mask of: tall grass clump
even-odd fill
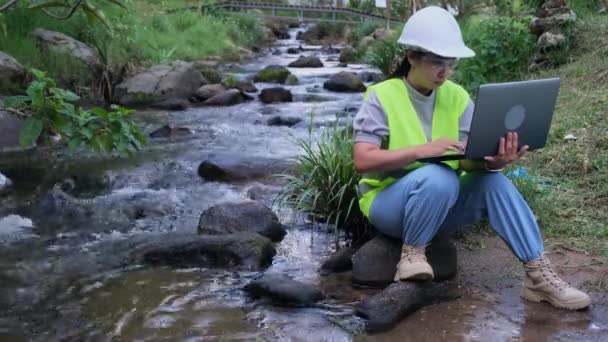
[[[313,141],[311,131],[306,139],[299,138],[295,141],[304,153],[296,159],[295,168],[295,175],[278,175],[287,182],[278,197],[278,202],[282,205],[290,207],[299,212],[309,214],[320,220],[334,225],[350,239],[353,244],[361,243],[368,233],[368,228],[358,205],[357,192],[356,187],[360,178],[354,169],[353,158],[353,138],[350,120],[344,129],[338,125],[339,119],[335,124],[324,130],[318,140]]]

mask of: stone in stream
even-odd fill
[[[325,274],[332,273],[336,273],[343,272],[351,270],[353,266],[352,259],[353,256],[356,251],[353,247],[344,247],[337,251],[324,261],[321,267],[321,273]]]
[[[353,274],[352,281],[354,285],[365,287],[385,287],[393,282],[397,264],[400,258],[402,244],[400,240],[391,238],[380,234],[363,245],[354,255],[352,259],[353,263]],[[427,260],[432,266],[436,281],[440,281],[452,278],[456,274],[457,268],[457,253],[456,248],[450,240],[446,237],[439,237],[432,241],[426,252]]]
[[[230,89],[219,94],[214,96],[203,102],[204,105],[213,106],[229,106],[239,104],[253,99],[251,96],[247,95],[241,91],[237,89]]]
[[[258,233],[270,239],[275,242],[282,240],[286,233],[278,218],[274,212],[263,204],[256,201],[245,201],[241,202],[223,202],[212,206],[206,210],[201,214],[198,226],[198,234],[221,235],[244,232],[253,232]]]
[[[178,136],[190,135],[192,132],[191,130],[185,127],[172,127],[168,125],[165,125],[160,128],[156,130],[148,135],[152,138],[168,138]]]
[[[368,298],[357,304],[355,309],[358,316],[366,319],[366,331],[370,333],[377,333],[389,330],[391,329],[404,318],[412,314],[422,307],[455,299],[459,297],[455,284],[448,282],[444,283],[426,282],[398,282],[392,284],[381,292]]]
[[[301,122],[302,120],[301,118],[293,116],[273,116],[273,117],[267,120],[266,124],[270,126],[284,126],[291,127]]]
[[[194,95],[196,99],[200,101],[204,101],[226,91],[226,88],[221,84],[208,84],[210,85],[205,85],[199,88]]]
[[[342,71],[337,74],[333,75],[328,81],[324,82],[323,87],[331,91],[342,92],[363,92],[367,89],[363,82],[358,76],[351,72]]]
[[[293,97],[291,91],[281,87],[274,87],[268,88],[262,90],[259,96],[260,100],[266,104],[272,103],[287,102],[293,102]]]
[[[209,181],[214,181],[229,182],[261,179],[272,179],[275,174],[291,173],[293,169],[292,163],[283,159],[274,159],[259,157],[236,157],[232,155],[212,155],[199,164],[198,172],[199,176]]]
[[[176,98],[173,98],[165,100],[152,104],[151,107],[154,108],[164,110],[177,111],[181,111],[185,110],[190,107],[190,103],[189,101],[185,99]]]
[[[176,235],[165,235],[163,239],[139,246],[131,254],[131,260],[137,262],[153,265],[167,265],[180,268],[193,267],[228,268],[233,268],[247,270],[260,270],[270,265],[276,252],[270,240],[256,233],[246,232],[241,232],[236,234],[220,235]]]
[[[279,274],[265,274],[261,277],[256,279],[245,285],[244,290],[256,298],[265,297],[271,299],[275,305],[285,305],[308,306],[324,298],[323,293],[312,285],[297,281],[285,275]]]
[[[314,56],[302,56],[304,57],[300,57],[297,61],[292,62],[288,65],[289,67],[298,68],[320,68],[324,66],[320,59],[318,57]]]
[[[291,73],[288,69],[282,66],[276,65],[271,65],[266,67],[262,70],[257,73],[254,77],[254,82],[260,82],[277,83],[284,84]]]

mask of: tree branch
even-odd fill
[[[0,7],[0,12],[2,12],[6,10],[10,7],[16,3],[17,3],[18,0],[9,0],[8,2]]]
[[[50,12],[46,9],[44,8],[42,9],[47,15],[59,20],[65,20],[70,18],[80,6],[83,1],[84,0],[78,0],[78,1],[72,8],[69,13],[65,16],[64,17],[58,16]]]

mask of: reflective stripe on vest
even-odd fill
[[[402,79],[393,78],[369,87],[365,97],[372,91],[375,93],[387,117],[387,122],[389,129],[389,143],[388,150],[394,150],[424,144],[428,142],[422,125],[409,98],[407,87]],[[433,140],[445,137],[457,141],[459,137],[459,120],[469,103],[469,95],[462,87],[450,81],[446,81],[436,92],[431,133]],[[364,215],[369,218],[369,210],[376,195],[386,187],[409,172],[423,165],[422,163],[415,162],[399,170],[371,175],[363,175],[358,190],[360,208]],[[446,161],[445,164],[456,171],[459,165],[459,161]]]

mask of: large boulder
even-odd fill
[[[220,94],[226,91],[226,88],[221,84],[210,84],[208,85],[204,85],[198,89],[194,95],[196,99],[201,100],[199,101],[204,101],[215,96]]]
[[[267,238],[255,233],[242,232],[237,234],[223,235],[169,235],[161,240],[142,245],[135,249],[131,254],[131,258],[135,261],[153,265],[168,265],[181,268],[190,267],[235,268],[249,270],[260,270],[270,265],[276,252],[271,241]]]
[[[341,92],[363,92],[367,89],[363,82],[358,76],[351,72],[346,72],[344,71],[334,75],[327,81],[323,85],[324,88],[332,91]]]
[[[299,68],[319,68],[324,66],[320,59],[318,57],[314,56],[302,56],[295,61],[290,63],[288,66],[290,67]]]
[[[454,284],[448,283],[440,283],[426,282],[422,283],[412,282],[399,282],[391,285],[378,294],[366,298],[355,307],[356,314],[366,320],[366,324],[365,328],[368,333],[377,333],[387,331],[391,329],[404,318],[412,314],[422,307],[447,301],[458,298],[459,294]]]
[[[23,120],[20,118],[8,112],[0,110],[0,151],[4,150],[17,149],[20,147],[19,142],[20,131],[23,125]]]
[[[293,97],[291,91],[281,87],[275,87],[271,88],[267,88],[262,90],[259,97],[262,102],[267,104],[271,103],[288,102],[293,102]]]
[[[297,281],[285,275],[279,274],[265,274],[245,285],[244,290],[256,298],[265,297],[271,299],[275,305],[285,305],[308,306],[324,298],[323,293],[312,285]]]
[[[91,47],[77,40],[62,33],[36,28],[31,34],[40,42],[43,47],[55,52],[69,55],[76,59],[80,60],[93,69],[97,70],[102,67],[101,59],[97,49]]]
[[[321,272],[325,274],[330,273],[336,273],[348,271],[352,270],[353,265],[352,258],[356,250],[351,247],[346,247],[340,249],[333,254],[322,263],[321,268]]]
[[[221,93],[210,98],[203,102],[204,105],[213,106],[229,106],[239,104],[253,99],[252,97],[244,93],[237,89],[229,89]]]
[[[115,100],[122,105],[130,105],[147,104],[170,98],[190,98],[202,85],[208,83],[202,76],[199,71],[194,68],[192,64],[180,61],[177,61],[171,64],[166,64],[153,66],[127,79],[118,85],[115,90]]]
[[[396,271],[396,266],[400,259],[402,242],[398,239],[394,239],[383,235],[379,235],[374,238],[362,246],[354,255],[352,259],[353,265],[353,272],[352,281],[354,285],[365,287],[384,287],[393,282]],[[450,240],[446,237],[438,237],[427,247],[426,254],[428,261],[432,266],[436,281],[441,281],[452,278],[456,274],[457,268],[457,253],[456,248]]]
[[[13,88],[21,84],[24,79],[26,74],[24,69],[20,63],[11,56],[5,53],[0,51],[0,90],[8,88]]]
[[[284,84],[291,73],[288,69],[282,66],[276,65],[271,65],[266,67],[262,70],[257,73],[254,77],[254,82],[260,82],[277,83]]]
[[[286,234],[285,230],[279,222],[275,213],[269,208],[259,202],[253,201],[246,201],[242,202],[225,202],[217,204],[204,211],[201,215],[198,226],[198,234],[220,235],[247,232],[253,232],[258,233],[276,242],[281,240]]]
[[[267,179],[272,178],[274,174],[290,173],[293,168],[293,164],[283,159],[273,159],[258,157],[243,157],[239,158],[232,155],[214,155],[210,156],[199,165],[198,172],[199,176],[209,181],[233,182],[238,181],[245,181],[259,179]]]

